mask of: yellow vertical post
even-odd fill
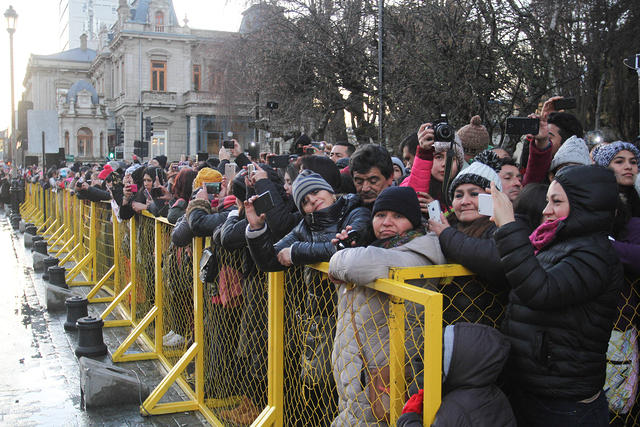
[[[423,356],[424,364],[424,384],[429,386],[424,386],[423,411],[423,425],[431,425],[435,419],[435,415],[440,406],[441,398],[442,372],[442,294],[431,294],[426,300],[424,304],[424,352]]]
[[[268,273],[269,336],[268,347],[268,404],[275,409],[275,426],[283,426],[284,420],[283,396],[284,392],[283,380],[284,376],[284,271]]]
[[[130,296],[130,301],[131,319],[134,326],[137,322],[136,316],[137,294],[137,281],[138,283],[137,274],[137,240],[136,231],[138,222],[135,215],[130,220],[130,262],[131,282],[132,284]]]
[[[158,312],[155,319],[155,350],[158,354],[162,354],[163,348],[163,342],[162,338],[164,334],[163,316],[164,312],[163,287],[162,258],[162,224],[159,220],[154,220],[154,234],[155,256],[155,264],[154,268],[155,278],[155,304],[158,308]]]
[[[195,341],[198,345],[197,353],[195,357],[195,363],[196,387],[195,391],[196,395],[196,399],[199,405],[204,405],[204,360],[203,356],[204,340],[204,308],[203,285],[199,276],[200,266],[199,266],[203,251],[203,237],[194,237],[192,243],[193,265],[194,305],[194,337]]]
[[[404,363],[405,347],[404,343],[405,337],[405,310],[404,299],[392,296],[390,299],[389,322],[389,333],[390,343],[389,347],[390,359],[390,411],[391,425],[395,425],[401,413],[404,403],[404,396],[406,388],[404,370]]]
[[[114,292],[117,296],[121,291],[120,286],[120,269],[121,267],[119,263],[120,261],[120,234],[119,227],[120,225],[116,213],[112,210],[111,218],[112,220],[113,240],[113,252],[114,276]]]
[[[90,238],[89,247],[90,253],[92,257],[91,271],[90,275],[87,279],[95,284],[98,280],[97,273],[97,219],[98,211],[96,202],[91,202],[90,209],[90,221],[89,240]]]

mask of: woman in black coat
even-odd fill
[[[606,354],[614,320],[617,315],[616,305],[623,280],[622,267],[608,237],[613,219],[617,198],[616,178],[610,170],[593,166],[571,166],[563,169],[556,175],[547,192],[548,203],[543,212],[544,222],[530,235],[525,224],[514,220],[513,209],[507,196],[492,187],[494,218],[499,227],[494,236],[511,289],[503,330],[513,344],[506,377],[512,387],[512,405],[520,426],[603,426],[608,424],[607,402],[603,390],[606,368]]]

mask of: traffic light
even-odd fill
[[[136,140],[134,142],[134,154],[141,158],[148,157],[148,141],[144,141]]]
[[[115,145],[124,145],[124,131],[120,129],[118,129],[117,132],[117,144]]]
[[[145,123],[145,141],[150,141],[152,137],[153,133],[153,124],[150,117],[147,117],[144,119]]]

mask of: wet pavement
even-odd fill
[[[45,285],[38,274],[33,273],[30,250],[24,248],[22,234],[13,231],[8,221],[0,213],[0,321],[3,333],[0,337],[0,424],[15,426],[190,426],[207,425],[199,413],[181,413],[169,415],[142,417],[139,411],[139,404],[113,407],[93,408],[86,411],[81,408],[78,360],[74,353],[77,341],[77,332],[66,333],[63,326],[67,313],[49,313],[46,309],[46,298]],[[144,361],[116,364],[120,367],[137,371],[140,380],[149,385],[151,391],[160,382],[165,373],[155,361]],[[111,354],[128,334],[129,328],[105,328],[105,341]],[[175,400],[184,400],[182,393],[174,385],[168,398]],[[89,315],[98,316],[104,305],[89,305]],[[87,294],[89,287],[75,287],[71,290],[77,294]],[[96,359],[110,364],[110,355]]]

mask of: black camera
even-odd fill
[[[454,141],[455,135],[455,129],[448,123],[447,114],[441,114],[439,119],[433,122],[434,138],[435,141],[446,142],[450,142]]]
[[[352,242],[356,242],[359,237],[359,233],[355,230],[351,230],[347,232],[347,237],[344,239],[339,241],[336,245],[336,249],[339,250],[352,247]]]

